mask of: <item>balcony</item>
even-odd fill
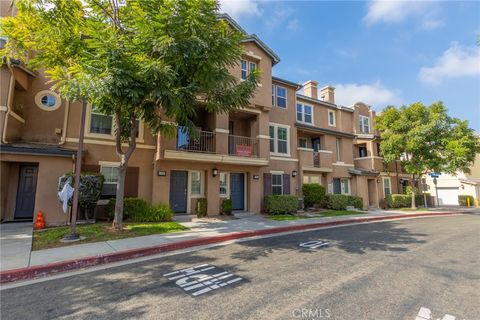
[[[314,149],[300,148],[298,150],[298,156],[300,165],[303,171],[318,172],[332,172],[332,153],[323,149],[318,152],[312,150]]]
[[[189,134],[183,127],[179,127],[177,131],[176,150],[181,151],[193,152],[202,153],[216,153],[215,133],[206,131],[199,131],[195,134]]]
[[[259,155],[259,139],[255,138],[233,135],[228,135],[228,149],[229,155],[245,157],[252,157],[257,158]]]
[[[385,170],[384,169],[383,158],[376,156],[367,156],[369,157],[364,157],[354,158],[354,162],[355,168],[367,170],[371,170],[380,172]]]

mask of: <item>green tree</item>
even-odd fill
[[[44,69],[61,95],[72,101],[84,99],[93,104],[103,112],[114,116],[116,144],[116,151],[120,159],[119,180],[117,184],[114,227],[120,231],[123,221],[123,198],[126,169],[136,146],[139,119],[143,120],[154,134],[173,134],[175,130],[173,123],[184,126],[192,133],[196,134],[192,121],[196,115],[199,105],[213,113],[221,113],[246,106],[253,95],[257,86],[258,72],[252,72],[247,81],[239,82],[229,71],[239,60],[243,51],[241,41],[244,36],[217,18],[218,4],[213,0],[190,0],[186,1],[164,0],[18,0],[14,2],[18,10],[17,16],[4,19],[1,24],[1,33],[9,39],[4,54],[27,61],[30,67]]]
[[[468,121],[464,121],[448,116],[447,109],[441,101],[428,106],[418,102],[410,105],[401,107],[389,106],[382,111],[376,118],[376,128],[379,132],[381,141],[380,150],[385,162],[389,163],[400,160],[406,172],[413,175],[413,181],[430,172],[441,172],[453,174],[458,171],[469,172],[469,168],[473,163],[476,153],[480,151],[480,146],[475,136],[474,130],[468,127]],[[415,199],[415,193],[412,193],[412,208],[416,208]]]

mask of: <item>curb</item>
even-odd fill
[[[266,229],[236,232],[225,235],[207,237],[173,243],[169,243],[156,246],[129,250],[101,255],[69,260],[29,267],[9,270],[0,272],[0,283],[9,283],[17,281],[37,278],[60,273],[68,271],[132,259],[188,248],[239,239],[295,231],[316,229],[325,227],[343,225],[350,225],[367,222],[390,220],[406,218],[441,216],[456,215],[462,213],[419,213],[417,214],[373,217],[327,222],[323,222]]]

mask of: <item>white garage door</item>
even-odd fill
[[[457,187],[448,188],[444,187],[446,188],[438,188],[438,192],[439,204],[442,205],[458,205],[458,202],[459,188]]]

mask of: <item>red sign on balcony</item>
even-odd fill
[[[253,151],[253,147],[252,146],[244,145],[236,145],[235,152],[236,155],[243,156],[251,156]]]

